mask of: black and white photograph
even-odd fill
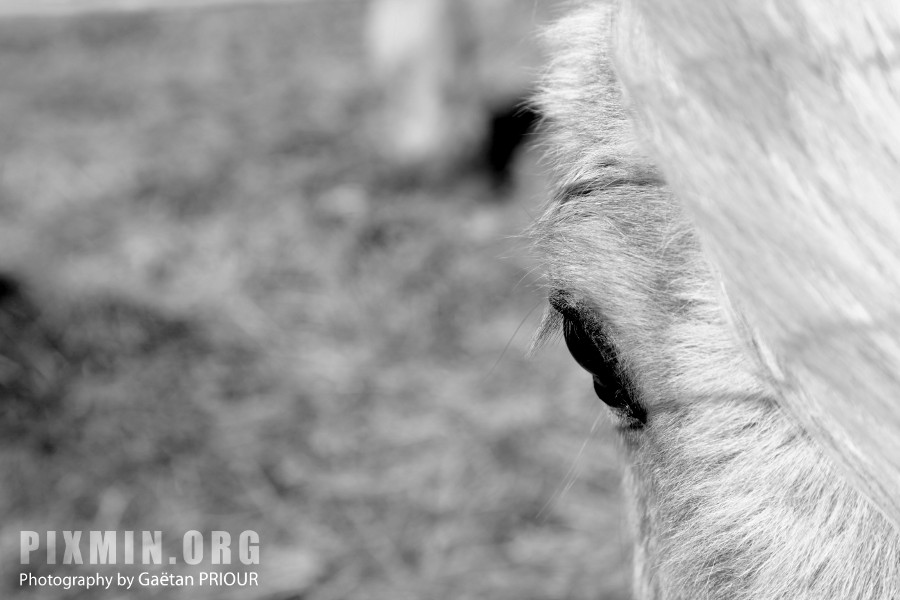
[[[880,0],[0,0],[0,599],[53,600],[900,600],[900,4]]]

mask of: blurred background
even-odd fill
[[[0,597],[62,598],[443,599],[619,599],[627,597],[628,557],[613,436],[586,376],[558,343],[525,358],[545,303],[539,271],[522,232],[540,211],[548,192],[535,133],[523,134],[534,118],[522,105],[543,62],[536,31],[561,11],[559,3],[545,1],[317,0],[268,2],[121,2],[15,2],[0,2]],[[19,587],[19,572],[56,575],[130,572],[126,566],[19,565],[19,530],[162,530],[168,555],[187,530],[257,530],[262,538],[259,588],[163,588],[105,592]]]

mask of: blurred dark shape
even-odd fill
[[[496,107],[490,115],[489,131],[487,137],[486,162],[494,189],[498,191],[503,191],[509,188],[512,182],[512,166],[518,150],[526,140],[527,135],[532,133],[538,120],[538,114],[527,102],[517,98],[515,101]]]
[[[393,165],[385,167],[377,185],[394,189],[407,190],[421,188],[446,188],[458,184],[460,178],[486,179],[494,193],[491,197],[498,200],[506,199],[514,184],[514,166],[523,146],[528,143],[530,135],[536,132],[540,116],[526,99],[520,97],[484,110],[480,143],[473,145],[469,152],[461,155],[454,160],[442,160],[434,158],[429,161],[414,165]]]
[[[7,300],[14,298],[20,294],[20,286],[17,280],[10,276],[4,273],[0,273],[0,306],[7,302]]]
[[[65,367],[57,349],[58,341],[44,326],[41,320],[41,311],[32,301],[17,278],[9,274],[0,273],[0,432],[5,440],[9,440],[22,433],[28,423],[33,423],[58,403],[57,382],[61,372]]]

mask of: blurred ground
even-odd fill
[[[530,361],[523,357],[544,302],[520,233],[539,209],[544,189],[534,154],[520,160],[513,197],[499,202],[477,173],[432,187],[398,184],[370,155],[364,138],[371,102],[359,38],[364,2],[347,0],[213,11],[0,20],[0,273],[0,324],[0,597],[249,598],[272,599],[624,599],[628,580],[613,438],[586,376],[557,344]],[[199,588],[103,594],[18,589],[18,530],[163,530],[165,539],[178,541],[186,529],[247,529],[261,533],[260,589],[209,593]],[[81,570],[37,565],[34,573],[83,574]]]

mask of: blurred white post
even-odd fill
[[[372,0],[367,21],[367,47],[374,79],[380,94],[380,120],[374,133],[376,149],[387,160],[402,168],[432,170],[457,159],[476,144],[484,127],[478,100],[475,58],[477,41],[467,2],[458,0]]]

